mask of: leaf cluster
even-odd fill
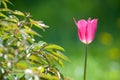
[[[63,67],[64,66],[62,60],[64,60],[69,61],[69,60],[63,53],[65,50],[61,47],[57,45],[53,44],[48,44],[47,42],[43,41],[36,42],[34,37],[36,36],[41,37],[41,35],[34,30],[33,27],[35,27],[44,31],[44,30],[49,27],[46,25],[41,21],[34,20],[31,16],[30,13],[26,13],[16,10],[12,10],[7,7],[7,3],[13,4],[8,0],[2,0],[2,4],[3,6],[4,7],[0,8],[0,79],[3,80],[64,80],[64,78],[62,74],[60,73],[59,69],[57,69],[56,65],[58,64]]]

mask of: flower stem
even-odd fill
[[[85,55],[84,68],[84,80],[86,80],[86,73],[87,61],[87,57],[88,49],[88,45],[86,43]]]

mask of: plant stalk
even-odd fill
[[[84,67],[84,80],[86,80],[86,73],[87,63],[87,59],[88,49],[88,45],[86,44],[85,54]]]

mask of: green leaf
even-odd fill
[[[54,62],[53,62],[51,57],[45,52],[44,51],[40,51],[40,54],[44,56],[43,57],[47,62],[49,66],[54,66]]]
[[[1,10],[0,8],[0,12],[10,12],[13,11],[7,8],[2,8]]]
[[[34,51],[36,50],[36,51],[41,49],[43,46],[47,44],[47,43],[43,41],[39,41],[38,43],[34,43],[32,46]]]
[[[4,17],[8,17],[7,16],[0,12],[0,16],[6,18]]]
[[[62,60],[55,56],[51,54],[48,55],[53,59],[55,60],[53,61],[56,61],[60,66],[64,67],[64,65],[62,61]]]
[[[44,57],[39,56],[36,54],[32,54],[32,56],[31,54],[29,58],[28,58],[31,64],[40,65],[46,65],[44,64],[48,65],[47,62],[42,58]]]
[[[50,44],[48,45],[43,49],[47,49],[45,50],[50,49],[54,49],[58,50],[65,51],[64,48],[63,48],[60,46],[54,44]]]
[[[37,32],[33,30],[29,27],[27,26],[23,26],[25,27],[24,31],[29,34],[32,35],[36,35],[40,37],[41,37],[41,35],[37,33]]]
[[[39,75],[41,80],[59,80],[57,76],[55,76],[48,74],[40,73]]]
[[[33,44],[34,43],[34,39],[33,39],[29,36],[27,36],[27,39],[29,43]]]
[[[19,69],[23,70],[21,69],[26,69],[28,65],[27,64],[24,60],[23,61],[19,61],[15,66],[15,68]]]
[[[38,63],[40,60],[40,58],[36,55],[32,54],[32,56],[31,54],[29,58],[28,58],[30,61],[31,62],[34,64]]]
[[[70,62],[71,61],[67,58],[69,57],[67,57],[60,52],[61,51],[65,51],[63,48],[57,45],[53,44],[49,44],[43,48],[45,49],[43,50],[47,51],[52,58],[63,67],[63,64],[61,60],[62,59]]]
[[[27,55],[28,54],[32,52],[38,52],[39,54],[39,52],[43,46],[47,44],[46,42],[40,41],[37,43],[33,43],[26,51]]]
[[[71,62],[69,58],[60,52],[58,51],[56,52],[51,52],[52,55],[53,53],[53,55],[58,57],[69,62]]]
[[[19,19],[14,15],[10,15],[8,19],[7,17],[8,21],[9,21],[18,23],[19,21]]]
[[[8,1],[10,0],[5,0],[6,2],[12,5],[13,5],[12,2]]]
[[[44,24],[40,21],[36,21],[32,19],[29,19],[32,27],[32,25],[33,25],[43,30],[44,32],[44,28],[48,28],[48,26]]]
[[[2,3],[3,4],[6,9],[7,7],[7,3],[3,0]]]
[[[23,12],[16,10],[12,12],[13,14],[21,16],[25,16],[25,14]]]

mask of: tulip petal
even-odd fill
[[[88,27],[87,25],[88,29],[87,27],[87,33],[88,35],[86,39],[88,44],[92,42],[94,38],[97,26],[97,19],[92,19],[94,20],[88,21]]]
[[[84,29],[87,25],[87,21],[83,19],[81,20],[79,20],[77,24],[78,29],[79,28],[84,27]]]
[[[97,28],[97,23],[98,19],[93,19],[91,22],[93,27],[94,27],[95,32]]]
[[[93,33],[93,40],[94,38],[97,27],[97,19],[94,19],[91,21]]]
[[[87,44],[91,43],[93,39],[94,34],[93,33],[93,27],[91,23],[92,22],[88,22],[86,34],[87,34],[86,37]]]
[[[82,20],[79,20],[77,24],[78,30],[79,30],[78,33],[79,38],[82,42],[86,42],[86,38],[85,35],[86,31],[87,21],[86,22],[83,18]]]

